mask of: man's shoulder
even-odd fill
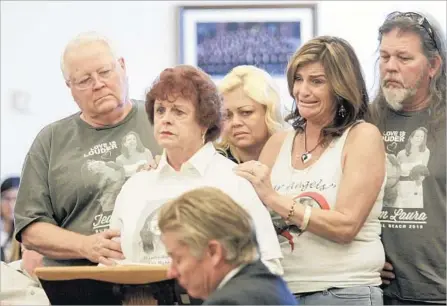
[[[71,132],[73,126],[76,122],[76,118],[79,117],[79,113],[76,113],[45,125],[39,130],[34,139],[33,143],[31,147],[31,151],[35,150],[40,147],[47,148],[51,146],[51,143],[56,133],[64,139],[66,134]]]
[[[147,121],[149,122],[146,111],[145,101],[137,99],[131,99],[132,102],[135,107],[137,113],[140,115],[144,116]]]
[[[58,131],[65,131],[75,124],[81,121],[80,116],[80,111],[77,112],[59,119],[47,124],[42,128],[38,134],[38,136],[45,136],[55,130]],[[136,107],[136,111],[139,113],[141,112],[145,113],[145,102],[141,100],[131,99]]]
[[[58,131],[65,131],[73,125],[71,124],[76,123],[76,122],[79,118],[79,112],[62,118],[45,125],[40,131],[37,136],[42,135],[47,135],[53,131],[55,130]]]
[[[131,99],[132,102],[140,109],[145,109],[145,102],[144,100],[136,99]]]
[[[233,304],[237,305],[272,304],[296,304],[294,298],[283,281],[277,276],[269,272],[267,268],[254,263],[241,270],[236,276],[229,280],[226,285],[212,294],[205,304]]]

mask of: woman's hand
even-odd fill
[[[161,156],[160,155],[156,155],[154,159],[150,162],[139,167],[138,166],[137,172],[146,171],[154,170],[157,169],[158,165],[160,161]]]
[[[262,202],[265,204],[268,197],[275,193],[271,183],[270,174],[270,168],[258,161],[250,161],[237,165],[233,171],[238,175],[250,181]]]

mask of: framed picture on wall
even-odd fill
[[[178,63],[198,66],[214,78],[221,78],[234,67],[240,65],[254,65],[267,71],[274,77],[283,77],[287,66],[288,59],[302,43],[317,35],[317,9],[315,4],[304,4],[290,5],[203,6],[184,6],[179,8],[179,44]]]

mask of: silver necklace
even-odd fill
[[[306,128],[304,131],[304,136],[305,144],[304,142],[305,147],[305,151],[301,156],[301,160],[303,164],[304,164],[308,163],[311,159],[312,157],[312,153],[321,143],[324,138],[318,142],[314,148],[310,150],[307,150],[307,145]]]

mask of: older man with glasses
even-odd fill
[[[107,258],[123,258],[119,242],[112,240],[120,234],[107,228],[116,197],[126,179],[125,168],[115,160],[121,153],[122,139],[131,132],[141,139],[143,147],[152,153],[144,155],[148,159],[161,151],[156,143],[144,109],[144,103],[129,99],[125,60],[116,53],[106,38],[94,33],[85,33],[78,36],[69,42],[62,56],[61,67],[65,81],[80,111],[70,116],[49,124],[38,133],[26,157],[15,209],[16,237],[27,249],[35,250],[44,256],[43,265],[87,265],[101,263],[107,265],[112,263]],[[152,160],[134,160],[138,163],[145,164]]]
[[[387,155],[394,171],[388,171],[388,175],[399,173],[397,182],[393,176],[393,184],[388,184],[385,189],[384,206],[381,218],[383,231],[382,238],[385,249],[387,261],[382,274],[385,304],[395,305],[402,304],[446,304],[446,110],[446,59],[445,36],[423,15],[412,12],[394,12],[389,15],[379,30],[380,52],[379,64],[380,70],[380,90],[372,105],[372,119],[381,129],[386,145]]]

